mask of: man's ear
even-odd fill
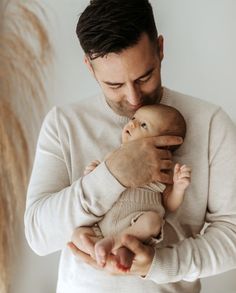
[[[162,61],[164,57],[164,39],[162,35],[159,35],[158,39],[157,40],[158,56],[159,54],[160,61]]]
[[[91,63],[91,61],[87,55],[84,55],[84,62],[92,75],[94,76],[94,72],[93,67]]]

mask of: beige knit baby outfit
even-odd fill
[[[161,183],[157,182],[146,185],[143,187],[126,189],[121,195],[119,199],[115,202],[111,209],[105,214],[102,220],[98,222],[93,229],[95,233],[98,237],[104,237],[113,234],[119,233],[134,223],[144,212],[149,211],[156,211],[163,219],[165,212],[164,208],[162,205],[162,197],[161,193],[165,190],[165,185]],[[147,240],[149,243],[154,244],[160,242],[163,238],[163,233],[159,233],[157,238]],[[162,228],[160,232],[162,232]]]

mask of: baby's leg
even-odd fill
[[[133,224],[123,231],[122,232],[122,236],[126,234],[128,234],[137,237],[139,240],[144,241],[151,237],[155,237],[160,233],[163,221],[162,217],[160,216],[158,212],[152,211],[146,211],[141,214]]]
[[[110,236],[105,237],[99,241],[95,244],[95,257],[98,265],[103,266],[101,267],[105,266],[107,258],[112,251],[115,246],[115,237],[112,235]]]
[[[82,251],[88,254],[93,258],[95,258],[94,249],[95,243],[99,241],[102,238],[97,237],[95,233],[91,227],[79,227],[73,232],[71,241],[75,244],[77,248],[78,248]]]
[[[99,265],[104,266],[107,258],[110,253],[116,251],[117,258],[119,263],[118,267],[122,268],[122,266],[125,270],[129,270],[132,264],[133,258],[133,254],[126,248],[120,250],[122,245],[121,240],[124,234],[128,234],[137,237],[139,240],[144,241],[151,237],[156,237],[159,233],[161,229],[162,223],[163,220],[157,212],[149,211],[143,213],[135,222],[132,226],[130,226],[122,231],[116,235],[108,236],[97,242],[95,246],[95,253],[96,259]]]

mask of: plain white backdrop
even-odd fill
[[[236,0],[152,0],[159,34],[163,34],[165,41],[165,58],[162,65],[162,75],[163,85],[182,92],[204,99],[222,106],[236,123]],[[81,11],[87,6],[88,0],[53,0],[49,1],[43,0],[42,2],[49,16],[48,26],[55,49],[54,73],[48,81],[48,95],[53,105],[71,102],[95,94],[99,89],[96,83],[92,78],[83,63],[83,54],[75,33],[76,22]],[[20,250],[15,273],[15,278],[11,293],[50,293],[55,292],[58,260],[58,254],[42,257],[37,256],[28,248],[23,236],[19,243]],[[236,270],[224,274],[202,280],[202,293],[236,293]]]

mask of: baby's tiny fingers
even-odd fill
[[[91,162],[88,166],[89,166],[94,168],[98,166],[99,164],[95,162]]]
[[[179,170],[180,168],[180,164],[178,163],[176,163],[174,167],[174,169]]]
[[[100,164],[100,162],[101,161],[95,160],[91,162],[91,165],[96,165],[96,166]]]
[[[184,177],[189,178],[191,177],[191,173],[189,172],[181,172],[178,177],[179,179],[186,178]]]
[[[88,167],[86,167],[85,172],[90,172],[94,170],[94,167],[92,166]]]
[[[186,171],[190,172],[193,170],[191,168],[185,165],[184,165],[182,166],[181,166],[180,170],[182,171]]]

